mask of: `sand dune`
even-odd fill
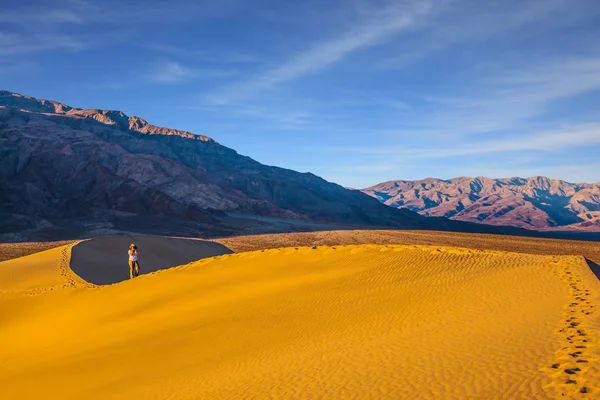
[[[107,284],[114,283],[129,279],[128,258],[127,252],[130,244],[135,243],[138,247],[140,255],[139,261],[142,274],[149,273],[198,260],[204,258],[233,252],[221,244],[207,241],[142,235],[112,235],[95,238],[81,242],[73,247],[70,266],[75,273],[87,281],[96,284]]]
[[[349,399],[454,399],[597,398],[600,391],[597,306],[600,284],[581,257],[546,256],[425,246],[365,245],[353,246],[285,248],[219,256],[109,286],[91,287],[68,271],[68,246],[0,264],[0,271],[10,271],[0,279],[0,398],[123,399],[282,399],[344,398]]]
[[[546,255],[581,255],[595,262],[600,264],[600,247],[598,242],[578,240],[548,239],[523,237],[519,236],[463,233],[453,232],[406,230],[335,230],[327,231],[247,235],[224,238],[214,240],[237,252],[259,250],[270,248],[302,246],[358,244],[401,244],[464,247],[480,250],[494,250]]]

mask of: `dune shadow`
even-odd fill
[[[142,235],[112,235],[94,238],[80,243],[72,248],[70,268],[79,276],[88,282],[98,285],[103,285],[115,283],[129,279],[128,248],[131,243],[135,243],[138,247],[139,253],[140,275],[185,264],[204,258],[233,253],[233,251],[221,244],[210,241]]]
[[[589,267],[596,277],[600,280],[600,265],[587,258],[585,258],[585,260]]]

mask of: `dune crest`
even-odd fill
[[[5,398],[50,398],[77,399],[93,395],[100,399],[155,398],[185,399],[304,398],[456,399],[469,398],[593,398],[599,394],[596,308],[600,285],[581,257],[535,255],[429,246],[385,245],[351,245],[345,246],[284,248],[217,256],[113,285],[93,288],[55,284],[54,278],[46,281],[58,289],[31,296],[27,285],[15,281],[12,296],[0,298],[0,312],[9,323],[0,324],[0,390]],[[42,252],[49,264],[61,256],[61,249]]]
[[[65,288],[89,288],[95,286],[78,277],[70,268],[69,264],[72,247],[80,242],[73,243],[18,258],[0,262],[0,297],[30,295],[40,294],[50,290],[57,290]]]

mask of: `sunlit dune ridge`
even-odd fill
[[[110,286],[93,287],[77,277],[68,268],[68,246],[0,263],[0,394],[0,398],[121,399],[295,399],[338,398],[342,399],[598,398],[600,390],[597,305],[600,284],[580,256],[546,256],[428,246],[376,245],[283,248],[214,257]]]

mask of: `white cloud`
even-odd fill
[[[419,20],[429,13],[432,7],[429,1],[414,2],[407,6],[392,5],[377,13],[376,17],[363,21],[338,37],[313,44],[309,49],[292,56],[281,64],[245,81],[225,87],[209,96],[209,101],[215,104],[227,105],[235,103],[239,100],[249,97],[260,91],[272,88],[278,85],[307,75],[326,68],[340,61],[349,55],[362,49],[381,43],[390,37],[404,30],[412,28],[420,22]]]

